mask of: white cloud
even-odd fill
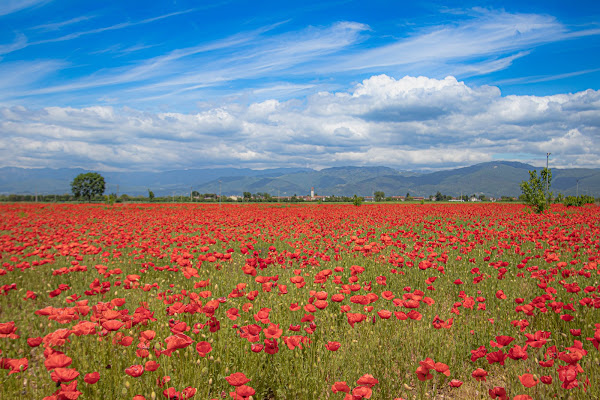
[[[3,0],[0,4],[0,16],[7,15],[13,13],[32,7],[42,5],[51,1],[52,0]]]
[[[12,43],[8,44],[0,45],[0,55],[10,53],[14,51],[19,50],[27,46],[27,39],[25,35],[23,34],[18,34],[14,41]]]
[[[327,26],[309,26],[293,31],[288,30],[285,21],[238,33],[205,43],[199,37],[196,45],[173,49],[157,54],[162,45],[134,42],[105,43],[103,48],[89,50],[100,59],[116,52],[121,55],[156,46],[153,57],[134,60],[124,58],[123,62],[112,56],[108,67],[84,67],[71,65],[69,72],[41,82],[24,79],[18,74],[6,78],[18,91],[6,91],[0,81],[0,101],[16,103],[26,101],[36,104],[56,104],[71,105],[74,96],[83,104],[95,104],[98,98],[111,99],[111,103],[141,108],[170,104],[177,109],[189,110],[198,98],[236,95],[248,101],[276,98],[283,99],[341,87],[338,78],[351,79],[355,74],[424,75],[432,77],[457,76],[462,78],[487,74],[510,67],[515,60],[528,56],[536,47],[600,33],[597,29],[573,31],[551,16],[534,14],[518,14],[501,11],[477,9],[458,17],[451,23],[416,30],[407,36],[401,32],[377,32],[367,25],[352,21],[340,21]],[[7,53],[30,45],[50,46],[54,43],[146,24],[195,10],[187,10],[138,21],[129,21],[58,35],[31,41],[20,35],[11,43],[0,45],[0,53]],[[45,25],[40,29],[57,29],[77,23],[88,17],[80,17]],[[575,72],[549,77],[538,77],[533,79],[552,79],[573,76]]]
[[[502,96],[496,87],[471,87],[453,77],[441,79],[408,76],[398,79],[378,74],[344,91],[320,93],[305,99],[282,101],[273,99],[245,105],[239,104],[207,108],[197,113],[157,113],[104,106],[83,108],[59,107],[32,109],[22,107],[0,108],[0,157],[5,165],[30,166],[73,166],[152,170],[214,166],[242,166],[258,168],[284,166],[386,165],[403,169],[440,168],[465,165],[496,159],[498,155],[519,154],[539,159],[549,151],[556,155],[554,166],[600,167],[600,140],[600,91],[588,90],[584,92],[546,96]]]
[[[337,68],[352,70],[426,63],[443,63],[449,60],[464,60],[477,57],[495,55],[518,51],[554,41],[565,40],[567,36],[566,28],[553,17],[533,14],[516,14],[484,10],[474,17],[453,25],[438,26],[417,33],[413,36],[401,39],[387,45],[364,51],[359,55],[346,58]],[[592,31],[587,34],[597,34]]]

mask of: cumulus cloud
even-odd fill
[[[553,152],[553,166],[600,167],[600,116],[600,91],[588,90],[583,92],[545,96],[502,96],[498,88],[489,86],[472,87],[451,76],[441,79],[408,76],[398,79],[385,75],[375,75],[344,91],[318,93],[307,98],[282,101],[272,99],[247,105],[210,106],[198,113],[159,113],[105,106],[83,108],[49,107],[38,109],[11,107],[0,108],[0,155],[4,166],[50,167],[76,167],[145,170],[226,166],[242,166],[254,168],[293,166],[385,165],[402,169],[435,169],[468,165],[517,154],[534,163],[545,160],[545,152]]]

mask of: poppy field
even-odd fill
[[[318,205],[116,204],[12,204],[0,206],[0,399],[347,399],[600,399],[600,208],[554,205],[548,213],[535,215],[519,204],[426,204]]]

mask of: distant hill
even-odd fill
[[[424,196],[435,195],[438,191],[446,195],[474,194],[495,197],[504,196],[518,196],[521,192],[518,183],[529,178],[529,170],[541,170],[530,165],[516,162],[497,161],[429,173],[421,173],[401,171],[386,167],[340,167],[328,168],[318,171],[307,168],[284,168],[260,170],[229,168],[177,170],[161,172],[102,172],[108,185],[107,192],[112,193],[124,193],[131,195],[146,195],[149,188],[158,196],[188,194],[192,189],[201,193],[221,193],[225,195],[240,195],[244,192],[265,192],[275,196],[308,195],[312,186],[318,195],[370,195],[375,191],[383,191],[387,196],[398,195]],[[58,194],[70,192],[70,183],[79,173],[88,172],[82,169],[30,169],[7,167],[0,169],[0,194],[34,194]],[[553,168],[551,190],[556,194],[575,195],[579,184],[579,193],[600,196],[600,169],[585,169],[581,168],[563,169]]]

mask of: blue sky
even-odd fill
[[[555,166],[600,168],[600,1],[462,2],[344,1],[224,1],[220,2],[172,1],[167,2],[113,1],[0,0],[0,11],[0,157],[4,166],[39,167],[79,167],[102,170],[149,170],[227,166],[258,168],[293,166],[385,165],[401,169],[441,169],[500,159],[521,161],[540,165],[551,150]]]

